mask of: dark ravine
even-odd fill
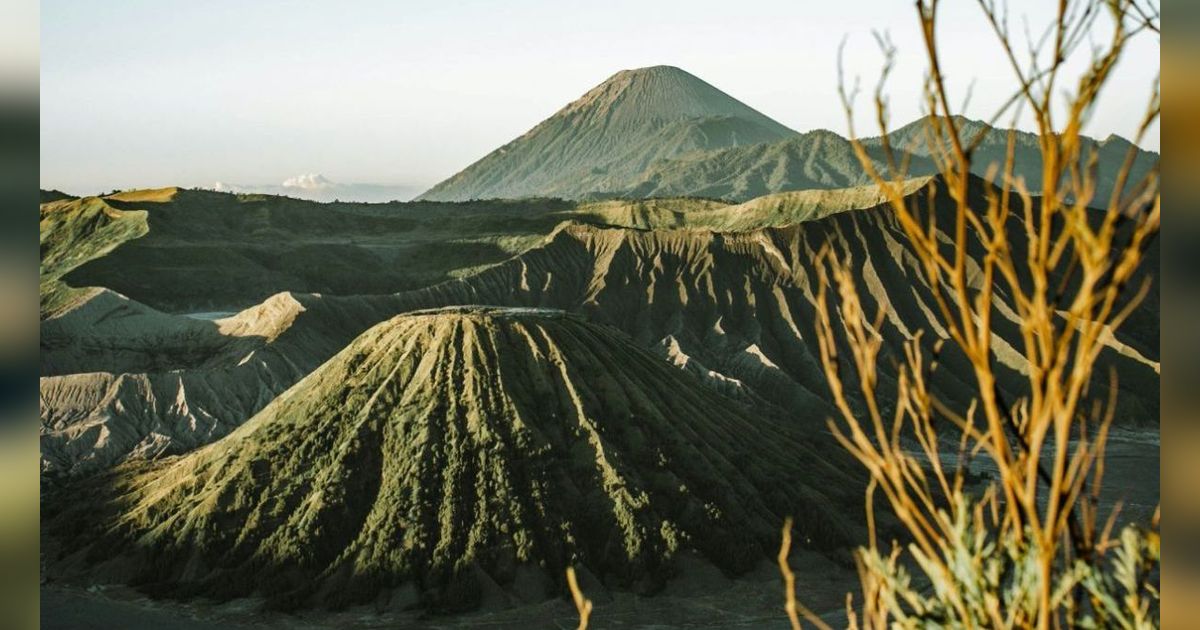
[[[772,555],[783,516],[795,513],[802,547],[833,552],[857,538],[862,482],[829,437],[803,430],[770,408],[733,401],[628,340],[621,332],[556,310],[462,307],[404,314],[373,327],[227,437],[187,455],[146,464],[127,464],[73,485],[53,500],[43,518],[64,553],[52,562],[63,571],[100,564],[96,574],[136,584],[157,595],[229,598],[259,594],[281,609],[312,605],[338,607],[376,600],[384,591],[417,605],[443,609],[474,608],[485,594],[536,602],[562,592],[562,567],[577,563],[608,588],[655,592],[675,573],[679,557],[695,555],[734,576]]]

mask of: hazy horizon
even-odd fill
[[[732,9],[720,2],[659,3],[650,8],[625,0],[600,6],[547,4],[526,0],[498,6],[472,2],[450,8],[427,2],[364,2],[348,13],[335,4],[122,2],[102,4],[60,0],[43,3],[41,18],[41,186],[77,194],[172,185],[210,187],[221,181],[243,187],[279,187],[306,174],[321,174],[333,183],[381,185],[419,193],[516,137],[619,70],[656,65],[678,66],[796,131],[826,128],[846,136],[848,128],[837,97],[837,48],[846,36],[846,72],[873,87],[881,59],[870,30],[886,26],[900,53],[889,86],[892,125],[899,126],[920,116],[920,80],[925,62],[911,5],[884,1],[807,6],[775,0],[741,3]],[[941,39],[951,91],[964,97],[974,81],[968,117],[986,119],[1008,95],[1012,75],[975,5],[945,7]],[[1147,35],[1132,43],[1085,132],[1102,139],[1113,132],[1131,139],[1159,65],[1159,41]],[[1009,12],[1040,24],[1045,6],[1019,1]],[[866,98],[860,98],[859,135],[875,135]],[[1140,144],[1159,151],[1157,124]]]

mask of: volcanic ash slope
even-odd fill
[[[391,597],[436,608],[473,607],[487,597],[530,602],[560,594],[564,568],[575,563],[609,587],[652,593],[674,574],[680,557],[696,555],[733,575],[772,555],[784,515],[796,515],[799,540],[816,549],[838,549],[857,533],[849,516],[861,509],[861,485],[827,437],[806,435],[767,412],[727,398],[611,329],[556,310],[466,307],[402,315],[373,327],[227,437],[188,455],[148,464],[129,464],[78,484],[47,501],[49,532],[71,551],[56,566],[103,562],[100,573],[141,585],[154,594],[224,598],[260,594],[274,606],[341,606]]]

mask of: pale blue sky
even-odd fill
[[[47,0],[41,6],[41,184],[77,193],[165,185],[208,186],[214,182],[277,183],[298,173],[319,172],[336,181],[388,183],[426,188],[523,132],[619,69],[661,64],[677,65],[796,130],[827,128],[845,134],[846,124],[836,96],[836,56],[839,42],[848,35],[847,68],[872,83],[880,61],[870,30],[887,29],[902,52],[891,84],[893,123],[902,124],[917,116],[924,63],[912,3],[901,0],[850,1],[764,0],[657,2],[647,0],[458,2],[391,1],[328,2],[112,0]],[[974,1],[947,1],[941,46],[956,52],[945,61],[953,93],[963,95],[972,76],[976,81],[969,116],[986,118],[1014,85]],[[1159,65],[1158,39],[1147,35],[1131,48],[1088,130],[1093,136],[1132,135]],[[1010,13],[1044,11],[1049,2],[1013,1]],[[1158,150],[1158,130],[1144,145]]]

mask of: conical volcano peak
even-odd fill
[[[624,69],[617,72],[596,87],[599,87],[610,84],[623,84],[628,85],[637,81],[664,80],[675,80],[683,82],[691,81],[704,83],[701,79],[681,68],[669,65],[655,65],[638,68]]]
[[[138,468],[117,468],[115,476],[81,488],[67,511],[50,517],[65,532],[78,532],[78,522],[97,522],[105,540],[69,539],[67,544],[102,555],[129,552],[135,581],[152,582],[166,592],[227,597],[263,594],[280,606],[343,605],[376,600],[382,589],[419,587],[423,603],[440,608],[477,604],[485,583],[508,589],[520,581],[547,598],[561,593],[562,569],[574,563],[616,588],[656,589],[676,571],[676,556],[697,554],[729,574],[740,573],[772,555],[783,516],[798,515],[798,529],[815,549],[844,546],[861,500],[855,481],[802,428],[761,407],[729,399],[611,328],[554,310],[462,307],[401,315],[373,327],[227,437],[188,455]],[[165,575],[161,567],[188,568]]]
[[[422,199],[449,201],[489,198],[514,198],[535,196],[575,198],[625,192],[636,186],[650,165],[691,153],[775,141],[794,136],[795,132],[688,72],[670,65],[619,71],[535,127],[423,194]]]
[[[631,75],[667,75],[669,74],[682,75],[695,79],[694,75],[679,67],[665,64],[659,64],[657,65],[648,66],[637,68],[625,69],[617,72],[614,76],[626,74]]]
[[[676,120],[715,116],[731,116],[785,130],[782,126],[699,78],[679,68],[671,66],[652,66],[644,68],[625,70],[618,72],[566,108],[567,113],[592,108],[611,119],[631,121]]]

